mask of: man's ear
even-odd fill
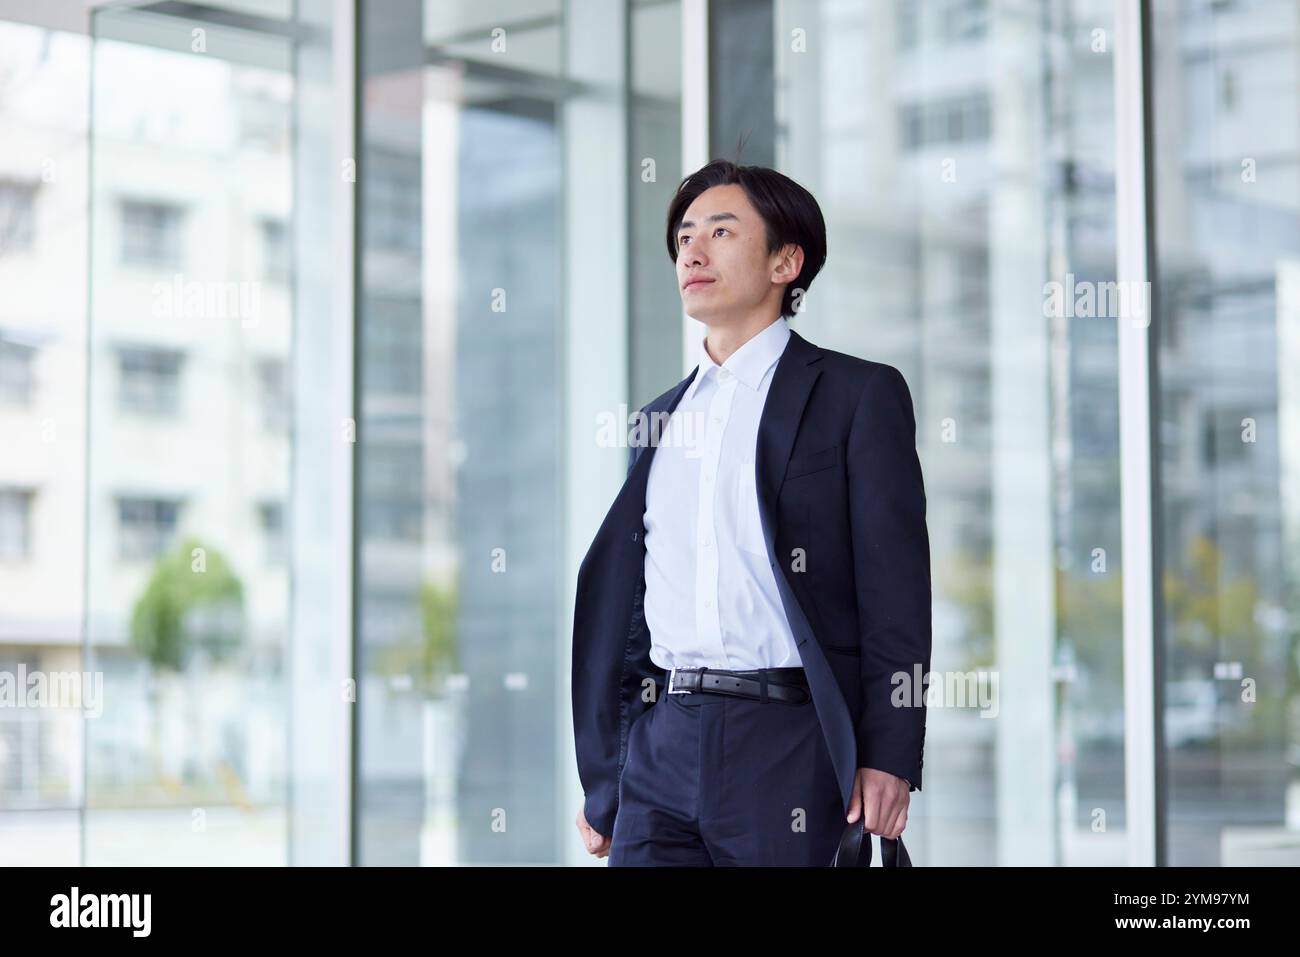
[[[794,281],[802,270],[804,254],[802,249],[798,244],[790,243],[783,247],[780,254],[781,258],[779,265],[790,264],[790,282]]]

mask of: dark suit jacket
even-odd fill
[[[755,463],[760,515],[778,590],[794,634],[847,810],[857,767],[876,768],[909,780],[913,791],[921,788],[925,725],[924,686],[931,655],[931,582],[925,494],[915,443],[915,419],[909,388],[897,368],[817,347],[793,331],[771,382],[759,425]],[[572,694],[577,763],[585,795],[584,812],[588,824],[604,837],[612,834],[629,731],[666,687],[666,672],[649,660],[650,638],[644,614],[644,516],[648,473],[657,446],[633,443],[627,477],[579,568],[574,616]],[[695,374],[642,408],[644,414],[672,412]]]

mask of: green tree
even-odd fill
[[[129,646],[152,667],[153,673],[148,692],[151,714],[151,751],[156,778],[165,786],[169,784],[161,772],[159,676],[166,673],[177,674],[189,668],[197,650],[205,652],[207,657],[218,662],[231,658],[243,645],[243,586],[222,553],[191,536],[160,557],[130,616]],[[188,696],[191,724],[198,724],[197,689]]]
[[[456,629],[458,585],[454,579],[444,585],[427,579],[421,583],[419,594],[420,618],[420,635],[405,638],[379,651],[377,661],[377,670],[386,676],[409,675],[422,695],[436,698],[441,696],[447,676],[459,669]]]
[[[224,556],[214,547],[203,545],[197,538],[188,538],[159,559],[145,588],[133,607],[130,625],[131,648],[157,670],[182,672],[196,648],[203,648],[214,661],[226,660],[239,650],[243,640],[243,587]]]

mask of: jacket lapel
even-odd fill
[[[760,511],[772,514],[783,480],[805,405],[821,370],[816,364],[821,358],[821,350],[792,330],[785,349],[775,371],[760,419],[755,462]],[[769,541],[771,537],[770,522],[765,517]]]
[[[639,497],[643,512],[645,504],[645,492],[650,464],[668,418],[678,405],[684,393],[698,372],[698,366],[667,396],[666,400],[657,405],[653,404],[646,408],[648,419],[642,432],[639,428],[634,443],[633,461],[629,477],[640,487]]]
[[[760,422],[755,463],[759,510],[775,580],[794,635],[841,792],[842,804],[847,811],[856,775],[856,734],[846,702],[833,672],[786,575],[786,564],[776,555],[774,514],[793,446],[809,396],[822,370],[817,366],[823,352],[793,331],[772,380]]]

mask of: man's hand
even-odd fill
[[[861,813],[867,832],[891,839],[897,839],[906,827],[908,807],[910,803],[909,786],[905,780],[890,773],[870,768],[858,768],[854,783],[847,820],[850,824],[858,820]]]
[[[599,858],[603,858],[608,855],[611,844],[611,839],[599,834],[588,825],[582,809],[580,807],[575,822],[582,836],[585,845],[589,852]]]

